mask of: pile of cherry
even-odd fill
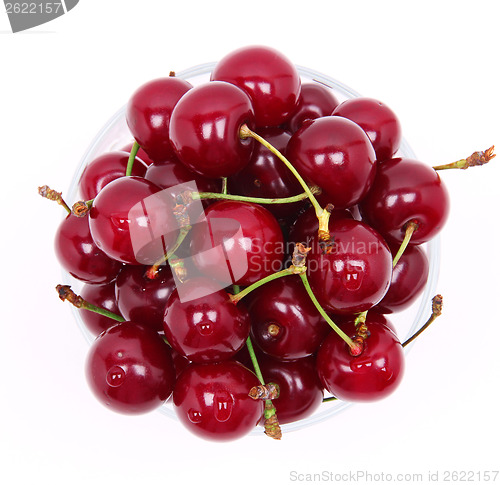
[[[64,269],[84,284],[79,296],[69,286],[57,285],[59,296],[81,309],[82,321],[96,337],[86,362],[86,375],[94,395],[113,411],[134,414],[152,411],[170,399],[181,422],[194,433],[206,439],[225,440],[240,438],[260,424],[269,436],[281,438],[280,425],[309,417],[324,400],[369,401],[384,398],[395,390],[404,374],[404,346],[386,315],[408,308],[420,295],[428,278],[428,260],[421,246],[443,229],[449,210],[449,197],[437,170],[483,164],[493,157],[493,148],[440,168],[396,156],[402,136],[399,120],[387,106],[372,98],[354,98],[340,103],[329,88],[316,83],[304,84],[292,63],[274,49],[254,46],[233,51],[217,64],[208,82],[195,87],[172,75],[141,85],[128,102],[126,117],[134,142],[121,150],[100,155],[84,169],[79,187],[82,200],[70,208],[58,193],[46,186],[39,188],[41,195],[59,202],[69,213],[60,225],[55,238],[56,253]],[[429,323],[440,313],[440,296],[434,298]]]

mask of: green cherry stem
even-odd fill
[[[325,398],[321,401],[323,402],[327,402],[336,401],[337,399],[336,397],[332,396],[330,397]]]
[[[60,205],[71,215],[71,210],[62,197],[62,193],[51,189],[47,184],[38,188],[38,192],[40,196],[49,200],[55,201]]]
[[[224,194],[228,194],[228,184],[227,177],[223,177],[222,180],[222,189],[221,193]]]
[[[401,345],[405,347],[416,339],[425,329],[429,327],[432,322],[438,317],[442,314],[443,300],[442,295],[438,294],[432,300],[432,311],[431,315],[425,324],[416,332]]]
[[[465,159],[458,160],[458,161],[447,164],[432,167],[436,170],[459,169],[466,169],[470,167],[483,165],[487,163],[497,155],[494,152],[494,146],[492,146],[484,151],[479,151],[475,152],[471,155]]]
[[[403,254],[409,243],[413,234],[418,228],[418,223],[414,221],[409,221],[405,227],[405,235],[403,240],[398,251],[393,260],[393,268],[395,267]]]
[[[56,285],[56,291],[58,292],[59,298],[63,301],[67,301],[77,308],[81,309],[82,308],[86,310],[94,312],[112,319],[118,322],[124,322],[125,320],[122,316],[118,315],[100,307],[98,307],[88,302],[78,295],[76,295],[69,285]]]
[[[130,176],[132,172],[134,161],[140,146],[136,141],[134,141],[127,164],[125,176]]]

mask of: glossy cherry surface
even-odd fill
[[[129,157],[129,153],[121,151],[109,152],[99,156],[87,165],[84,170],[80,179],[79,185],[81,197],[85,200],[92,200],[102,189],[102,188],[115,179],[125,176]],[[131,175],[143,177],[146,172],[147,167],[146,163],[137,156],[134,163]]]
[[[297,109],[287,123],[288,129],[293,133],[299,129],[305,121],[312,120],[321,117],[330,115],[339,104],[338,100],[331,89],[316,83],[304,83],[301,88],[301,92]]]
[[[163,324],[165,336],[173,348],[191,361],[200,363],[207,362],[213,362],[231,358],[243,346],[250,331],[250,318],[243,302],[237,305],[232,303],[226,291],[222,289],[218,283],[207,278],[195,277],[178,286],[172,293],[165,307]]]
[[[117,303],[121,313],[125,318],[152,328],[157,331],[163,331],[163,319],[165,307],[169,297],[175,288],[175,282],[168,264],[159,267],[157,276],[153,279],[147,278],[146,273],[148,267],[144,266],[130,265],[125,266],[120,272],[115,282],[116,294]]]
[[[367,310],[379,302],[388,290],[392,272],[392,257],[388,246],[379,234],[365,223],[359,221],[346,219],[334,221],[330,226],[330,233],[333,243],[329,253],[324,254],[322,249],[315,243],[307,259],[309,282],[317,299],[326,310],[335,313],[357,313]]]
[[[191,84],[184,80],[171,76],[150,81],[138,88],[127,104],[126,118],[130,131],[136,140],[152,160],[161,161],[166,159],[174,153],[169,138],[169,127],[172,111],[181,97],[192,88]]]
[[[305,123],[291,138],[287,147],[286,154],[287,158],[306,179],[321,187],[331,203],[337,208],[346,208],[358,203],[367,193],[375,175],[376,166],[375,159],[375,153],[369,138],[361,128],[353,122],[342,117],[326,116]]]
[[[294,196],[303,192],[302,187],[284,163],[259,142],[255,147],[249,164],[242,170],[228,179],[229,193],[252,197],[273,198],[282,198]],[[259,134],[278,150],[284,153],[291,135],[283,129],[275,128],[259,129]],[[276,204],[266,204],[265,208],[278,218],[286,217],[297,212],[304,203],[299,201],[298,203]]]
[[[242,125],[246,124],[252,129],[254,125],[254,112],[249,98],[242,90],[231,84],[223,82],[212,82],[197,86],[188,92],[178,103],[173,111],[170,123],[170,140],[180,161],[192,170],[208,178],[227,177],[234,174],[240,170],[249,162],[254,143],[252,139],[241,139],[239,133]]]
[[[377,311],[388,314],[401,311],[409,307],[418,297],[424,289],[428,278],[429,266],[428,260],[424,250],[418,246],[408,246],[394,268],[389,289],[383,298],[374,308]],[[397,253],[399,245],[390,245],[393,256]]]
[[[292,275],[275,280],[265,284],[248,295],[246,300],[252,323],[251,333],[254,341],[265,352],[277,358],[285,360],[299,359],[313,354],[331,329],[311,301],[299,277]]]
[[[71,214],[62,220],[55,234],[55,252],[59,262],[64,269],[74,277],[87,283],[100,284],[111,282],[115,279],[122,265],[116,261],[110,258],[102,251],[98,247],[95,243],[91,235],[88,217],[77,217]]]
[[[173,215],[171,201],[159,196],[151,197],[161,191],[158,187],[145,179],[136,177],[123,177],[108,184],[96,197],[90,211],[90,230],[96,245],[110,257],[119,261],[130,264],[154,264],[177,239],[177,230],[178,224]]]
[[[278,398],[273,400],[277,412],[277,416],[280,424],[284,424],[304,419],[312,414],[321,405],[323,397],[323,387],[318,377],[314,357],[302,358],[298,360],[285,362],[266,356],[264,357],[259,357],[259,365],[266,383],[273,382],[279,385],[280,389],[280,394]]]
[[[410,244],[417,245],[428,241],[438,234],[446,222],[449,211],[449,198],[447,190],[438,173],[430,166],[415,160],[403,158],[394,158],[379,165],[376,176],[369,193],[359,206],[364,219],[390,242],[402,242],[404,237],[407,223],[411,221],[416,222],[418,227],[411,237]]]
[[[86,374],[89,385],[96,398],[104,405],[117,412],[128,414],[141,414],[152,410],[162,405],[171,394],[175,380],[175,372],[169,347],[155,331],[133,322],[124,322],[113,326],[98,336],[90,348],[86,364]]]
[[[272,48],[261,46],[251,46],[238,49],[228,54],[217,63],[211,76],[211,80],[224,81],[234,84],[246,92],[252,101],[255,112],[256,124],[261,127],[268,126],[278,126],[287,121],[296,109],[298,104],[301,85],[300,77],[295,67],[284,55]]]
[[[113,313],[121,316],[116,300],[115,293],[115,282],[99,285],[85,284],[80,292],[81,297],[88,302],[100,308],[103,308]],[[116,325],[117,321],[97,313],[91,311],[81,310],[80,315],[85,327],[95,336],[114,325]]]
[[[387,327],[371,320],[368,316],[366,322],[370,335],[364,340],[364,349],[360,356],[354,357],[350,355],[348,346],[334,331],[329,334],[318,351],[316,363],[319,377],[324,387],[337,398],[345,401],[366,402],[381,399],[392,393],[397,387],[402,379],[404,371],[404,358],[403,347],[394,333]],[[355,336],[356,330],[352,322],[343,326],[343,329],[351,338]]]
[[[400,123],[396,115],[387,105],[373,98],[360,97],[347,100],[336,107],[332,114],[335,116],[340,116],[352,120],[364,130],[372,142],[378,161],[382,161],[391,158],[396,152],[400,145],[402,137],[402,131]]]
[[[251,388],[259,384],[257,377],[245,367],[237,362],[228,361],[219,363],[203,364],[191,364],[180,375],[176,383],[173,395],[174,409],[181,423],[186,426],[188,430],[202,438],[209,440],[222,441],[234,440],[243,437],[255,428],[263,414],[263,401],[251,399],[248,395]]]

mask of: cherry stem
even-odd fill
[[[336,397],[332,396],[330,397],[325,398],[321,401],[323,402],[327,402],[336,401],[337,399]]]
[[[363,350],[363,346],[361,342],[354,341],[337,326],[321,306],[315,296],[310,286],[308,281],[306,272],[299,274],[303,284],[311,300],[319,312],[331,327],[346,343],[349,347],[352,355],[357,356],[361,354]]]
[[[87,310],[105,316],[114,320],[118,322],[124,322],[125,320],[122,316],[118,315],[100,307],[98,307],[88,302],[78,295],[76,295],[69,285],[56,285],[56,291],[58,292],[59,298],[63,301],[67,301],[77,308]]]
[[[363,325],[366,321],[368,310],[365,311],[360,313],[359,313],[356,318],[354,322],[356,329],[359,325]]]
[[[72,214],[76,216],[77,217],[85,217],[88,213],[93,205],[94,199],[91,199],[87,201],[78,201],[74,203],[71,210]]]
[[[431,315],[425,324],[416,332],[401,345],[405,347],[412,342],[427,328],[428,328],[433,321],[442,314],[443,300],[443,296],[439,294],[434,296],[432,300],[432,311]]]
[[[139,149],[140,149],[140,145],[135,141],[134,141],[129,157],[126,169],[126,174],[125,172],[126,177],[131,175],[135,159],[136,156]]]
[[[159,272],[159,268],[167,262],[173,256],[175,256],[175,251],[180,247],[187,235],[191,229],[192,225],[188,225],[181,228],[174,246],[157,261],[153,265],[149,267],[145,274],[148,279],[153,280],[158,276]]]
[[[324,209],[322,208],[304,180],[295,168],[283,154],[262,137],[254,132],[244,123],[240,128],[240,138],[245,139],[251,137],[266,147],[285,164],[294,175],[303,188],[315,209],[317,217],[319,218],[323,212]]]
[[[71,215],[71,210],[62,197],[62,193],[51,189],[47,184],[38,188],[38,193],[43,197],[56,202],[60,205]]]
[[[458,160],[458,161],[447,164],[432,167],[436,170],[457,169],[466,169],[470,167],[483,165],[487,163],[497,155],[494,152],[494,146],[492,146],[484,151],[479,151],[475,152],[471,155],[465,159]]]
[[[246,341],[246,344],[255,373],[259,381],[262,385],[265,385],[265,382],[259,366],[255,352],[250,337],[248,337]]]
[[[392,266],[395,267],[406,249],[410,241],[413,234],[418,228],[418,223],[414,221],[409,221],[405,227],[405,235],[396,255],[394,257]]]
[[[279,204],[296,202],[307,199],[309,197],[307,193],[303,193],[298,195],[284,198],[265,198],[249,197],[224,193],[199,192],[195,192],[190,195],[194,200],[201,199],[215,199],[232,200],[255,203],[258,204]],[[311,192],[320,194],[321,190],[319,187],[312,187]]]
[[[222,191],[221,193],[225,195],[228,193],[228,184],[227,177],[223,177],[222,180]]]

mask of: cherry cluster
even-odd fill
[[[239,438],[260,424],[274,439],[281,436],[280,424],[300,420],[312,414],[324,400],[371,401],[389,396],[401,381],[404,369],[403,345],[386,315],[408,308],[422,292],[428,277],[427,253],[420,247],[441,231],[449,212],[449,196],[437,170],[485,163],[494,156],[491,149],[452,164],[434,168],[419,161],[396,157],[402,137],[400,123],[391,108],[372,98],[354,98],[340,103],[329,88],[317,83],[303,83],[295,67],[284,55],[268,47],[252,46],[233,51],[216,65],[209,82],[194,87],[174,74],[144,84],[130,97],[125,117],[134,141],[120,150],[103,154],[87,165],[78,184],[82,200],[69,208],[59,193],[44,185],[39,193],[62,204],[69,212],[55,234],[56,253],[64,269],[84,284],[79,296],[64,284],[57,287],[60,298],[82,309],[82,321],[96,337],[85,365],[88,382],[97,399],[114,411],[133,414],[148,412],[171,400],[182,424],[205,439],[226,440]],[[440,312],[440,297],[434,298],[431,322]]]

